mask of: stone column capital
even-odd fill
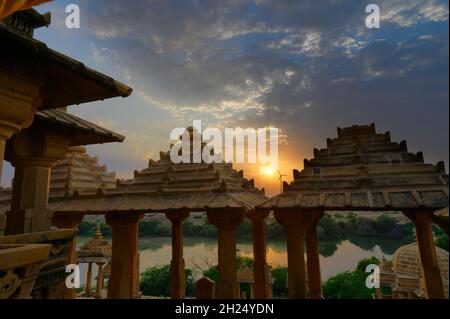
[[[320,219],[324,216],[324,211],[322,210],[315,210],[311,211],[307,211],[303,212],[300,213],[304,216],[302,217],[306,226],[315,226]]]
[[[169,212],[165,213],[166,217],[173,223],[175,224],[177,223],[181,223],[186,219],[189,217],[190,213],[187,211],[183,211],[179,212]]]
[[[66,213],[55,213],[57,214],[53,214],[52,222],[56,227],[61,228],[73,228],[77,227],[78,224],[80,224],[84,217],[84,214]]]
[[[287,233],[294,232],[300,232],[300,231],[304,226],[304,217],[302,213],[298,211],[285,211],[281,210],[283,211],[276,211],[274,215],[277,222],[281,224],[285,229]]]
[[[130,212],[109,212],[111,213],[106,213],[105,218],[107,224],[113,228],[119,228],[128,227],[134,224],[136,224],[144,217],[144,213]]]
[[[42,96],[38,85],[33,85],[30,83],[8,75],[3,73],[0,79],[0,139],[5,140],[10,139],[12,135],[27,127],[32,123],[36,110],[41,106],[42,100]],[[17,90],[19,86],[21,90]]]
[[[5,159],[11,162],[12,165],[16,167],[51,167],[64,158],[70,145],[70,141],[68,137],[43,132],[23,131],[12,138],[7,144],[5,155]]]
[[[208,222],[216,227],[220,230],[235,230],[238,224],[242,222],[244,214],[242,210],[228,210],[217,210],[208,211],[207,214]]]
[[[410,219],[412,223],[417,224],[428,224],[432,223],[433,213],[432,211],[426,210],[413,210],[411,211],[404,211],[403,214]]]
[[[253,221],[262,221],[269,216],[269,212],[267,211],[256,211],[252,210],[252,211],[245,213],[246,217]]]

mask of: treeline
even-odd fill
[[[317,228],[317,235],[319,240],[336,239],[344,239],[353,236],[380,237],[396,239],[406,238],[413,239],[414,237],[413,225],[409,223],[404,224],[400,224],[397,219],[385,214],[380,215],[375,219],[360,217],[353,213],[348,213],[345,217],[337,214],[339,218],[335,218],[327,214],[318,221]],[[214,226],[207,223],[206,218],[196,215],[194,219],[203,219],[195,223],[190,220],[184,221],[184,235],[187,237],[194,237],[213,238],[217,237],[217,230]],[[139,225],[139,237],[167,237],[171,235],[171,230],[170,225],[156,218],[151,218],[140,221]],[[274,220],[266,224],[266,236],[270,239],[285,239],[285,233],[283,227]],[[236,229],[237,237],[243,239],[250,239],[252,235],[252,226],[250,221],[245,217],[243,221]],[[88,221],[84,221],[78,225],[78,234],[82,236],[94,236],[96,224]],[[111,228],[106,224],[101,222],[101,227],[104,237],[111,237]]]

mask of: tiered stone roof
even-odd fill
[[[112,246],[108,241],[103,238],[99,224],[97,224],[95,234],[95,236],[83,245],[81,247],[77,252],[78,262],[84,263],[85,262],[100,262],[105,261],[111,257],[112,250]]]
[[[115,189],[105,189],[94,191],[81,191],[50,204],[51,208],[58,212],[84,212],[90,214],[119,211],[165,212],[175,210],[201,211],[218,208],[237,208],[252,209],[267,199],[264,194],[264,190],[260,190],[255,187],[254,181],[245,179],[242,171],[237,171],[228,163],[196,163],[190,164],[186,163],[174,164],[171,160],[168,152],[160,152],[160,160],[150,160],[147,168],[134,172],[134,179],[120,182]]]
[[[423,154],[419,152],[415,154],[408,152],[406,141],[396,142],[391,141],[390,133],[377,133],[374,124],[362,126],[354,126],[337,130],[338,138],[327,138],[327,147],[323,149],[314,149],[314,158],[310,160],[304,160],[304,168],[301,172],[294,170],[294,181],[290,184],[284,184],[284,189],[282,193],[261,205],[260,209],[289,208],[320,208],[332,210],[399,210],[423,208],[436,210],[448,206],[448,176],[445,171],[444,163],[440,162],[435,165],[423,163]]]
[[[70,147],[66,156],[65,159],[52,168],[50,187],[50,197],[62,197],[67,194],[72,194],[76,191],[81,191],[92,190],[96,191],[100,188],[116,188],[116,177],[115,172],[108,172],[106,166],[99,164],[97,157],[92,157],[87,154],[86,148],[82,146]]]

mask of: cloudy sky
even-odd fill
[[[449,66],[448,1],[430,0],[375,1],[345,0],[308,1],[288,0],[283,1],[255,0],[208,1],[196,0],[164,1],[152,0],[73,0],[54,2],[38,7],[40,12],[52,11],[52,25],[37,32],[36,37],[58,50],[133,87],[132,97],[71,107],[69,111],[127,136],[125,143],[89,147],[89,152],[100,157],[101,161],[123,178],[131,177],[133,170],[145,168],[149,158],[157,159],[160,150],[168,150],[170,130],[176,127],[192,125],[192,120],[199,119],[207,125],[222,127],[278,127],[283,137],[280,146],[280,168],[288,181],[292,176],[292,168],[302,168],[303,158],[311,158],[313,147],[325,147],[326,137],[336,137],[336,127],[375,122],[379,132],[390,131],[394,140],[406,139],[411,152],[423,151],[427,162],[445,161],[448,168],[449,138]],[[63,23],[66,17],[65,6],[70,3],[77,3],[81,10],[81,29],[67,29]],[[370,3],[376,3],[381,9],[381,29],[365,28],[365,7]],[[246,166],[246,177],[256,178],[258,187],[266,187],[271,194],[278,190],[276,178],[258,176],[256,167]],[[6,183],[12,175],[8,167],[3,179]]]

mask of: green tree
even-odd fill
[[[112,237],[112,229],[109,225],[105,223],[101,223],[100,226],[101,231],[104,237]]]
[[[375,222],[374,227],[377,231],[383,234],[386,234],[390,232],[398,226],[398,223],[396,219],[388,215],[384,214],[381,214],[383,215],[378,216]]]
[[[351,272],[347,271],[347,272],[340,273],[328,279],[325,283],[323,287],[324,298],[335,299],[370,299],[375,291],[374,289],[368,289],[365,284],[366,279],[368,274],[359,271],[355,271]]]
[[[361,260],[354,271],[349,271],[341,273],[329,278],[325,283],[323,287],[324,297],[332,299],[370,299],[375,292],[375,289],[369,289],[366,285],[366,279],[369,273],[364,272],[368,264],[379,264],[379,260],[375,257],[371,257]]]
[[[435,242],[436,246],[441,248],[447,251],[449,251],[449,238],[447,234],[444,233],[438,236],[437,237]]]
[[[372,257],[363,259],[359,261],[358,266],[357,264],[356,270],[361,272],[365,272],[366,269],[369,264],[373,264],[378,265],[380,264],[380,260],[377,258],[373,256]]]
[[[332,217],[328,215],[325,215],[324,217],[319,220],[318,225],[324,229],[324,232],[327,239],[335,239],[342,238],[343,236],[343,231]]]
[[[139,223],[139,233],[140,237],[149,236],[170,236],[171,232],[170,227],[161,221],[153,218],[151,219],[144,220]]]
[[[83,221],[77,225],[77,232],[78,236],[91,236],[94,234],[96,225],[87,221]]]

